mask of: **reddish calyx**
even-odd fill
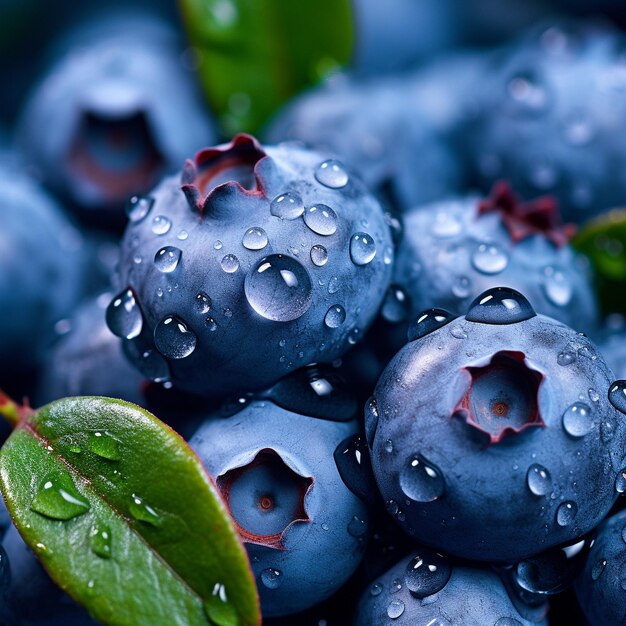
[[[295,523],[311,523],[305,507],[305,498],[313,484],[313,478],[301,476],[288,467],[274,450],[265,449],[260,451],[249,464],[228,471],[217,479],[217,484],[230,511],[243,542],[284,550],[283,536],[288,527]],[[264,528],[267,532],[260,532],[259,528]]]
[[[541,427],[545,426],[539,410],[538,394],[543,375],[527,366],[523,352],[502,351],[493,355],[488,365],[475,367],[467,367],[466,371],[470,374],[471,382],[466,392],[453,411],[453,415],[463,418],[467,424],[488,435],[492,444],[500,442],[505,436],[519,433],[531,427]]]
[[[244,134],[238,134],[229,144],[204,149],[197,153],[194,160],[187,160],[184,165],[181,178],[181,187],[191,208],[203,215],[209,208],[216,190],[234,190],[248,196],[263,196],[263,186],[256,169],[257,164],[267,156],[265,152],[254,137]]]
[[[553,196],[543,196],[527,202],[521,201],[513,192],[509,184],[505,181],[500,181],[495,184],[489,197],[479,203],[477,208],[479,216],[487,213],[498,212],[513,241],[518,242],[530,236],[538,234],[543,236],[558,247],[566,245],[575,233],[575,226],[571,224],[562,224],[557,202]]]

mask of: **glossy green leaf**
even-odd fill
[[[602,311],[606,313],[617,312],[626,313],[626,300],[622,297],[626,286],[626,209],[615,209],[588,223],[579,231],[572,241],[572,245],[580,252],[586,255],[589,260],[596,279],[597,291]]]
[[[350,60],[353,46],[353,24],[350,0],[181,0],[182,14],[190,40],[198,55],[200,77],[209,100],[218,117],[224,134],[228,136],[241,131],[256,132],[283,103],[303,89],[314,84],[332,71]]]
[[[18,424],[0,452],[0,485],[11,514],[24,539],[37,554],[53,579],[102,623],[118,626],[250,626],[260,624],[258,597],[246,554],[214,485],[195,455],[180,437],[145,410],[126,402],[102,398],[69,398],[52,403],[36,412],[19,410],[7,400],[0,397],[0,413]]]

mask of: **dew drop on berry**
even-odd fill
[[[305,223],[310,230],[321,236],[329,236],[335,233],[337,229],[337,216],[333,209],[323,204],[317,204],[306,208],[303,217]]]
[[[344,187],[349,182],[349,176],[342,163],[337,160],[331,159],[325,161],[319,165],[315,172],[315,178],[322,184],[327,187],[334,189],[338,189]]]
[[[416,502],[430,502],[435,500],[443,495],[445,488],[445,482],[442,473],[437,467],[422,456],[418,454],[410,458],[401,469],[399,479],[401,490],[407,498]]]
[[[449,561],[442,555],[425,548],[421,548],[417,555],[411,560],[407,566],[405,573],[405,582],[406,586],[414,597],[421,599],[432,595],[441,591],[447,583],[451,575],[451,567]]]
[[[548,470],[544,467],[538,464],[532,464],[528,469],[526,479],[529,490],[536,496],[544,496],[551,492],[552,488],[552,479]]]
[[[572,437],[582,437],[588,434],[593,429],[593,423],[591,415],[591,408],[586,404],[582,402],[576,402],[566,409],[562,417],[562,422],[564,430]]]
[[[166,273],[171,273],[177,268],[183,252],[178,248],[171,246],[166,246],[157,251],[154,260],[155,267],[161,272]]]
[[[510,288],[504,287],[496,287],[486,291],[475,299],[471,304],[466,315],[466,320],[469,321],[490,324],[511,324],[527,320],[537,315],[529,302],[522,294]]]
[[[270,211],[273,216],[286,220],[292,220],[301,216],[304,212],[304,204],[300,195],[295,192],[287,192],[276,197],[270,204]]]
[[[141,333],[143,326],[143,317],[134,293],[132,289],[128,288],[115,296],[106,309],[106,323],[113,334],[121,338],[130,340],[136,337]]]
[[[563,272],[551,266],[544,268],[544,277],[542,287],[544,294],[550,303],[559,307],[565,307],[570,303],[573,293],[573,287]]]
[[[282,572],[280,570],[273,568],[265,568],[261,573],[261,580],[263,584],[266,588],[274,590],[278,588],[282,584],[283,576]]]
[[[463,299],[469,296],[471,291],[471,282],[468,277],[464,276],[459,276],[454,279],[451,289],[453,294],[456,298]]]
[[[375,582],[370,588],[370,595],[375,597],[381,594],[383,590],[383,587],[381,583]]]
[[[367,525],[365,521],[354,515],[348,524],[347,529],[348,533],[353,537],[357,539],[363,537],[367,534],[368,530]]]
[[[157,348],[161,354],[170,359],[180,359],[185,358],[192,354],[195,349],[197,341],[196,335],[188,328],[187,324],[178,317],[169,315],[162,319],[157,325],[154,331],[154,341]]]
[[[232,273],[236,272],[239,268],[239,259],[233,254],[226,254],[222,259],[220,264],[223,271],[227,273]]]
[[[328,259],[328,254],[327,250],[324,246],[320,245],[314,245],[311,249],[310,253],[310,257],[313,264],[318,267],[322,267],[327,263]]]
[[[137,223],[143,220],[149,213],[154,203],[154,199],[147,196],[133,196],[128,201],[126,205],[126,213],[131,223]]]
[[[415,321],[410,324],[407,336],[409,341],[413,341],[422,337],[444,326],[457,317],[444,309],[435,308],[431,308],[420,313]]]
[[[172,223],[170,219],[164,216],[159,215],[154,217],[151,229],[154,234],[159,235],[163,235],[167,233],[171,229]]]
[[[354,264],[358,266],[368,265],[373,260],[376,255],[376,246],[373,239],[369,234],[361,232],[357,232],[350,238],[350,256]]]
[[[495,275],[505,270],[508,264],[509,260],[507,253],[495,244],[488,244],[482,243],[477,247],[472,256],[472,264],[477,271],[487,275]]]
[[[404,613],[405,609],[405,603],[401,600],[394,600],[390,602],[387,608],[387,614],[390,619],[396,619],[400,617]]]
[[[216,240],[213,246],[215,250],[220,250],[223,248],[223,244],[220,240]]]
[[[558,525],[562,527],[568,526],[572,524],[576,516],[578,511],[578,507],[576,503],[572,501],[567,501],[558,506],[556,516],[556,520]]]
[[[371,396],[366,403],[365,410],[365,429],[366,439],[369,446],[372,447],[379,419],[379,414],[376,397]]]
[[[329,294],[333,294],[337,292],[339,290],[340,286],[339,278],[335,276],[334,276],[329,279],[328,286],[328,290]]]
[[[435,215],[432,225],[432,233],[435,237],[442,238],[453,237],[461,232],[462,224],[458,216],[447,211],[438,211]]]
[[[597,581],[605,570],[607,563],[606,559],[602,558],[596,562],[592,569],[591,573],[591,577],[593,581]]]
[[[608,396],[610,403],[619,411],[626,414],[626,380],[618,380],[611,385]]]
[[[197,313],[203,315],[207,313],[211,310],[212,303],[210,298],[207,293],[200,291],[196,296],[194,302],[194,306]]]
[[[252,227],[247,230],[243,236],[242,243],[246,249],[255,251],[260,250],[267,246],[269,240],[267,234],[262,228],[256,227]]]
[[[296,259],[280,254],[273,254],[261,259],[246,276],[244,286],[246,298],[252,309],[264,318],[281,322],[291,321],[300,317],[309,309],[312,299],[312,285],[308,272]]]
[[[572,364],[576,359],[576,355],[574,352],[567,350],[560,352],[557,356],[557,361],[558,365],[562,366],[566,366]]]
[[[360,435],[352,435],[341,442],[334,451],[334,459],[339,473],[345,485],[356,495],[361,499],[366,501],[370,499],[371,494],[374,483],[369,451],[365,442]]]
[[[382,305],[381,312],[382,317],[387,321],[391,323],[400,323],[407,319],[410,312],[410,302],[407,294],[403,289],[395,285],[391,285],[387,291],[385,298]]]
[[[344,308],[340,305],[332,305],[328,310],[325,315],[324,320],[325,325],[329,328],[333,329],[338,327],[343,324],[346,318],[346,312]]]
[[[626,467],[618,472],[615,482],[615,489],[618,494],[623,494],[626,490]]]
[[[141,373],[147,378],[155,382],[160,383],[168,381],[170,378],[169,366],[163,357],[154,350],[149,349],[142,353],[138,362],[137,361],[137,366]]]

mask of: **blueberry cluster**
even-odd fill
[[[16,91],[0,97],[8,108],[0,138],[0,387],[40,405],[65,396],[116,396],[148,408],[182,434],[211,474],[244,544],[258,588],[265,625],[282,626],[457,626],[606,625],[622,623],[626,614],[626,512],[619,496],[626,491],[626,380],[626,321],[601,309],[590,261],[570,244],[577,229],[626,200],[626,38],[619,1],[605,0],[594,7],[563,0],[489,2],[354,0],[356,44],[352,65],[287,103],[256,137],[242,132],[226,137],[198,89],[198,58],[186,42],[168,3],[135,2],[87,10],[60,8],[50,20],[72,28],[52,38],[47,70],[21,94],[19,79],[32,69],[0,61],[0,73],[15,79]],[[94,625],[95,621],[52,582],[0,505],[0,624],[15,626]],[[3,10],[17,25],[43,8],[31,0]],[[619,258],[621,241],[599,237],[597,245]],[[212,8],[236,16],[237,1],[223,0]],[[587,13],[600,12],[614,22],[592,26]],[[247,105],[241,94],[232,94],[231,107]]]

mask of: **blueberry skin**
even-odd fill
[[[614,482],[624,465],[623,450],[626,434],[623,418],[609,403],[606,395],[613,376],[594,346],[587,338],[553,319],[539,315],[514,323],[479,323],[460,317],[406,345],[387,366],[377,385],[373,401],[366,406],[366,434],[371,447],[374,474],[388,509],[405,531],[420,541],[455,555],[480,561],[514,562],[586,534],[602,520],[618,496]],[[463,404],[469,389],[471,405]]]
[[[220,486],[220,479],[230,470],[248,465],[261,450],[274,450],[292,472],[312,482],[304,499],[304,508],[310,521],[296,522],[286,528],[282,536],[283,549],[244,540],[257,582],[264,617],[287,615],[304,610],[326,599],[346,581],[358,566],[366,547],[368,517],[365,505],[343,482],[333,458],[334,451],[344,439],[359,432],[356,421],[336,422],[309,417],[285,410],[268,401],[256,401],[230,418],[209,418],[191,438],[190,444]],[[278,581],[270,574],[275,570],[279,572]],[[234,519],[241,519],[241,511]]]
[[[83,279],[82,238],[64,215],[59,206],[31,180],[12,167],[2,165],[0,169],[0,202],[3,217],[2,244],[0,248],[0,260],[3,270],[0,275],[0,352],[3,356],[3,368],[30,367],[40,361],[46,347],[53,337],[53,326],[57,320],[70,312],[80,297]]]
[[[626,187],[623,171],[626,166],[626,151],[620,138],[623,134],[626,108],[622,61],[623,35],[615,31],[572,24],[550,23],[495,54],[484,78],[476,116],[467,129],[468,164],[474,168],[473,178],[486,192],[496,180],[505,179],[527,197],[548,193],[556,196],[566,220],[582,222],[609,208],[622,205]]]
[[[411,319],[425,309],[436,306],[461,315],[476,296],[489,288],[504,285],[524,293],[536,311],[554,318],[581,331],[593,330],[597,323],[597,306],[586,261],[568,245],[555,245],[545,233],[539,232],[517,242],[513,239],[501,213],[497,211],[479,214],[480,198],[468,195],[413,208],[403,215],[404,234],[397,251],[393,282],[409,296]]]
[[[23,540],[15,527],[12,524],[3,539],[2,547],[8,558],[10,565],[9,608],[10,614],[18,620],[6,622],[23,626],[65,626],[70,623],[74,626],[97,626],[98,622],[92,619],[84,608],[76,603],[53,582],[33,553]]]
[[[339,357],[358,341],[373,319],[382,300],[391,275],[393,255],[392,239],[380,205],[355,176],[340,169],[340,188],[331,188],[317,181],[325,156],[290,146],[261,148],[251,137],[240,135],[231,144],[203,151],[183,169],[183,193],[179,176],[165,179],[150,195],[151,209],[142,219],[131,218],[122,243],[118,289],[131,289],[143,318],[141,334],[126,341],[126,351],[135,365],[148,377],[168,379],[179,389],[207,396],[220,396],[267,387],[296,367]],[[287,194],[301,206],[293,220],[276,217],[276,199]],[[165,234],[158,233],[164,218],[171,224]],[[143,357],[150,350],[149,364]]]
[[[115,13],[89,21],[57,43],[57,58],[33,91],[22,113],[16,137],[18,146],[48,185],[74,202],[86,213],[97,211],[111,212],[121,218],[123,204],[128,196],[149,190],[164,174],[176,169],[187,155],[215,139],[215,133],[188,68],[183,65],[178,41],[170,26],[149,13],[136,10]],[[127,144],[122,150],[119,146],[119,135]]]
[[[83,303],[63,325],[63,332],[47,355],[38,388],[36,405],[41,406],[51,401],[65,397],[87,395],[119,398],[144,406],[145,402],[142,386],[146,381],[128,361],[123,353],[120,339],[109,330],[105,320],[105,310],[111,299],[111,293],[104,293],[99,296]]]
[[[622,623],[626,610],[626,593],[623,587],[624,573],[626,569],[626,544],[623,537],[626,524],[626,511],[622,511],[608,519],[598,528],[596,539],[588,556],[584,568],[574,585],[579,604],[590,626],[599,626]]]
[[[472,626],[479,624],[499,626],[531,626],[537,624],[547,626],[548,622],[544,618],[548,606],[542,606],[532,609],[511,600],[502,581],[494,571],[444,562],[446,557],[441,557],[436,573],[440,572],[442,567],[449,568],[449,579],[443,584],[444,580],[431,586],[429,595],[414,595],[409,588],[417,589],[407,581],[407,571],[418,562],[416,558],[422,551],[402,560],[370,585],[362,594],[352,626],[413,626],[417,624]]]

